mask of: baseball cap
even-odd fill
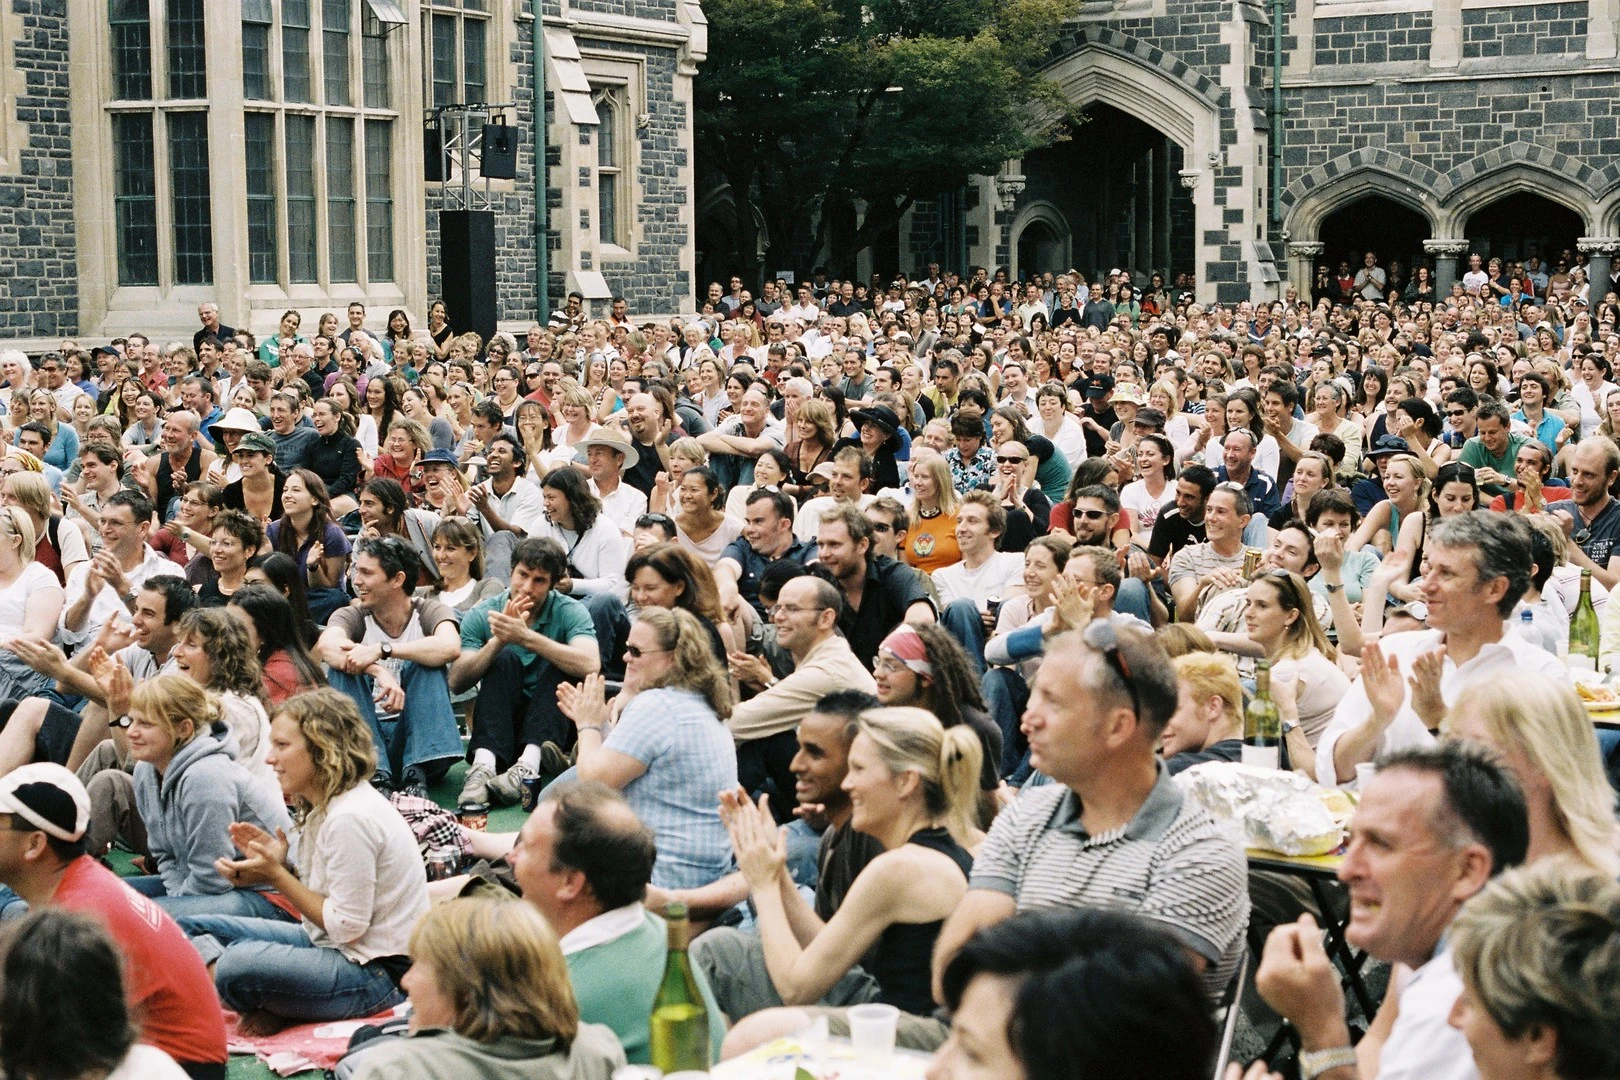
[[[1113,377],[1105,374],[1095,374],[1086,377],[1081,384],[1086,397],[1100,397],[1112,392],[1115,384]]]
[[[1165,416],[1162,410],[1152,407],[1144,407],[1139,409],[1133,420],[1133,424],[1149,426],[1157,430],[1162,430],[1166,422]]]
[[[91,808],[87,790],[74,774],[61,765],[46,762],[24,765],[0,778],[0,813],[14,814],[48,835],[65,842],[74,842],[82,837],[88,825]]]
[[[1409,453],[1410,449],[1408,442],[1403,438],[1390,434],[1385,434],[1378,439],[1373,449],[1365,455],[1369,459],[1384,456]]]
[[[421,462],[423,466],[434,464],[442,464],[457,468],[459,464],[453,452],[443,449],[433,449],[422,455]]]
[[[236,447],[237,452],[247,451],[274,455],[275,446],[272,440],[265,434],[258,432],[252,432],[242,436]]]

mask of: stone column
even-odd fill
[[[1582,237],[1577,240],[1578,250],[1588,256],[1587,269],[1590,284],[1588,304],[1589,309],[1595,309],[1609,291],[1613,259],[1620,251],[1620,238]]]
[[[1458,259],[1467,252],[1469,245],[1465,239],[1431,239],[1423,241],[1423,249],[1435,262],[1434,269],[1437,301],[1443,300],[1450,295],[1453,286],[1457,280]]]
[[[1325,253],[1325,243],[1318,241],[1295,241],[1287,243],[1287,252],[1291,260],[1290,267],[1291,283],[1296,289],[1300,299],[1309,303],[1314,282],[1314,273],[1316,261]]]

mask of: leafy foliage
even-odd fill
[[[740,203],[745,194],[763,214],[773,251],[825,253],[829,215],[817,210],[864,200],[867,217],[856,237],[856,251],[893,224],[916,199],[958,187],[975,174],[994,173],[1002,163],[1052,139],[1067,108],[1060,90],[1039,76],[1067,8],[1057,0],[735,0],[706,0],[710,50],[696,80],[697,152],[727,179]],[[742,233],[751,234],[752,214],[738,213]],[[753,251],[752,235],[738,236],[744,253]]]

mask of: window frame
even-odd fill
[[[502,22],[490,8],[494,5],[473,0],[424,0],[420,3],[422,60],[422,89],[424,106],[429,109],[441,107],[436,98],[436,62],[440,60],[434,36],[436,19],[454,19],[455,30],[452,48],[455,60],[450,104],[498,103],[502,101],[505,67],[498,59],[503,55]],[[483,25],[483,90],[481,103],[466,101],[466,40],[465,25],[470,20]]]
[[[590,168],[592,180],[588,204],[583,201],[587,193],[580,188],[581,207],[589,206],[592,218],[591,228],[581,236],[585,250],[594,251],[597,262],[622,263],[635,260],[643,240],[641,223],[634,209],[641,196],[640,145],[647,99],[646,58],[636,55],[579,44],[580,64],[589,84],[593,106],[603,91],[622,92],[621,110],[617,113],[617,190],[618,244],[600,240],[600,192],[598,184],[599,130],[591,129],[590,146],[580,145],[577,165]]]

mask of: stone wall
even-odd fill
[[[594,39],[579,31],[576,36],[580,47],[609,51],[644,60],[648,126],[632,131],[637,144],[638,168],[625,192],[635,216],[633,230],[636,248],[631,259],[594,259],[590,265],[603,273],[612,292],[628,299],[630,311],[679,311],[690,305],[695,291],[689,272],[681,267],[681,250],[692,239],[681,215],[693,194],[684,187],[683,172],[689,165],[689,153],[682,145],[682,134],[691,124],[687,103],[676,99],[676,52],[671,48]],[[594,249],[596,235],[594,222],[587,234]]]
[[[1397,12],[1315,20],[1314,61],[1317,66],[1371,64],[1428,61],[1433,29],[1433,18],[1430,12]]]
[[[1570,76],[1540,74],[1496,79],[1423,82],[1371,82],[1357,86],[1331,86],[1290,90],[1285,97],[1284,186],[1294,183],[1306,171],[1358,149],[1383,149],[1416,160],[1443,175],[1507,143],[1539,143],[1601,169],[1620,159],[1620,134],[1616,127],[1620,74]]]
[[[1569,2],[1520,6],[1463,10],[1462,15],[1462,55],[1465,59],[1507,57],[1585,55],[1587,29],[1587,3]]]
[[[15,66],[22,76],[23,90],[16,102],[16,119],[27,132],[26,145],[15,147],[0,182],[0,303],[0,337],[72,335],[78,333],[78,285],[73,202],[68,30],[62,0],[0,0],[10,9],[0,20],[7,33],[21,29],[13,45]]]

